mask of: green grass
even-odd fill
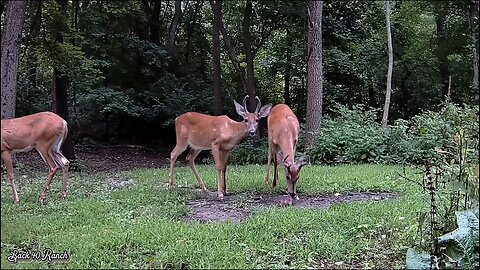
[[[2,182],[1,235],[1,268],[46,268],[45,264],[39,262],[21,263],[13,266],[6,260],[12,249],[28,248],[35,250],[50,248],[57,252],[68,251],[71,257],[67,263],[51,264],[56,268],[180,268],[185,265],[191,268],[294,268],[319,267],[319,261],[352,263],[373,267],[403,267],[406,250],[415,234],[417,211],[424,210],[425,204],[420,189],[415,185],[397,177],[402,167],[373,165],[331,167],[306,166],[297,185],[300,192],[317,193],[331,193],[347,191],[393,191],[399,194],[398,200],[342,204],[325,209],[268,208],[256,212],[243,223],[186,223],[180,220],[188,211],[186,203],[196,196],[191,189],[177,188],[170,192],[165,189],[168,176],[167,169],[141,169],[119,174],[118,179],[133,180],[134,185],[118,190],[111,190],[108,184],[113,178],[104,174],[90,175],[73,173],[69,179],[69,194],[66,202],[60,202],[60,176],[56,177],[46,205],[37,205],[36,200],[46,176],[40,174],[32,178],[16,176],[20,199],[18,206],[12,203],[10,186]],[[282,193],[287,189],[281,167],[279,187],[275,189],[264,187],[265,166],[229,166],[227,174],[227,186],[230,193],[249,192]],[[199,186],[189,167],[179,167],[174,170],[177,185]],[[216,191],[215,168],[211,165],[197,166],[209,190]]]

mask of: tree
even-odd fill
[[[256,105],[255,102],[255,95],[256,91],[255,87],[254,66],[254,53],[252,49],[252,38],[250,30],[250,26],[252,13],[253,9],[252,4],[252,0],[246,0],[242,25],[242,29],[244,41],[244,49],[246,58],[246,62],[247,88],[247,93],[249,96],[249,101],[247,107],[250,111],[254,111]]]
[[[227,53],[232,64],[243,87],[245,93],[249,92],[248,91],[247,83],[246,82],[244,73],[240,66],[239,62],[237,58],[236,53],[233,47],[229,36],[226,28],[223,22],[223,20],[221,20],[221,22],[220,29]]]
[[[468,13],[468,24],[470,32],[472,50],[473,58],[473,88],[475,95],[475,100],[478,104],[479,100],[479,51],[478,53],[479,48],[478,39],[478,24],[479,8],[480,2],[477,0],[475,1],[469,1],[468,10],[467,15]],[[475,17],[477,19],[475,22]]]
[[[54,66],[53,73],[54,80],[53,85],[53,95],[55,110],[57,114],[69,123],[68,96],[68,91],[69,79],[65,71],[58,68],[58,66]],[[72,160],[76,160],[73,144],[72,136],[72,132],[69,132],[63,146],[63,153],[67,159]],[[59,6],[60,12],[64,19],[66,20],[67,9],[68,5],[68,0],[56,0]],[[58,47],[60,47],[64,41],[63,35],[61,30],[57,28],[56,33],[56,37],[55,39]]]
[[[436,15],[436,30],[437,38],[436,42],[437,47],[436,52],[438,60],[438,67],[439,73],[441,80],[442,85],[441,92],[441,98],[445,98],[448,94],[450,72],[448,62],[448,55],[450,50],[447,38],[446,25],[447,9],[449,2],[434,2],[435,11]]]
[[[386,128],[387,126],[389,112],[391,92],[392,92],[392,83],[393,61],[393,49],[391,32],[390,13],[390,2],[387,0],[385,1],[386,23],[387,32],[388,48],[388,54],[389,60],[388,67],[387,80],[387,84],[383,116],[381,124],[383,128]]]
[[[167,44],[167,50],[170,56],[174,58],[175,52],[176,41],[182,18],[181,0],[175,0],[175,11],[174,16],[170,25],[169,32],[169,34]]]
[[[311,0],[308,9],[308,61],[307,88],[307,104],[306,127],[306,149],[314,149],[321,127],[322,114],[323,92],[323,86],[322,51],[322,21],[323,1],[319,1]]]
[[[286,105],[291,106],[290,85],[291,76],[292,68],[292,55],[293,39],[291,34],[287,29],[287,38],[286,59],[286,64],[284,74],[284,101]]]
[[[222,22],[221,16],[222,12],[222,0],[211,0],[210,3],[212,7],[213,13],[213,20],[212,24],[213,26],[212,43],[213,73],[214,107],[214,115],[222,115],[222,87],[221,68],[221,64],[220,60],[221,56],[220,45],[220,30]]]
[[[1,110],[1,118],[4,119],[15,118],[16,100],[17,75],[19,59],[19,55],[23,25],[25,20],[27,1],[7,1],[7,10],[4,23],[1,46],[2,50],[1,59]]]

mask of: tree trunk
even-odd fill
[[[28,86],[29,92],[33,88],[37,88],[37,59],[36,48],[31,48],[30,46],[26,46],[26,52],[27,62],[26,81],[28,82]],[[28,35],[27,42],[28,42],[38,36],[41,30],[41,21],[42,7],[42,3],[40,0],[38,3],[37,9],[30,28],[31,29]]]
[[[174,16],[170,25],[169,32],[169,34],[167,44],[167,51],[169,55],[173,58],[175,54],[176,40],[181,22],[182,14],[181,4],[181,0],[175,0],[175,11]]]
[[[368,81],[368,103],[372,108],[376,108],[377,106],[377,104],[375,96],[375,86],[372,78],[369,78]]]
[[[253,61],[254,59],[254,54],[252,50],[252,39],[250,31],[250,27],[252,11],[253,7],[252,6],[252,0],[247,0],[246,3],[242,25],[243,34],[244,40],[244,47],[246,59],[247,79],[247,93],[249,96],[249,101],[247,105],[248,110],[251,112],[256,109],[255,95],[256,91],[255,86],[254,69],[254,65]]]
[[[7,1],[7,9],[4,21],[1,46],[1,106],[1,119],[9,119],[15,117],[16,101],[17,75],[19,60],[19,56],[21,41],[21,37],[23,26],[25,20],[27,1]]]
[[[390,14],[390,2],[385,0],[386,20],[387,33],[388,47],[388,55],[389,59],[387,77],[387,85],[383,115],[381,125],[384,129],[387,127],[389,112],[391,92],[392,92],[392,84],[393,62],[393,51],[391,31]]]
[[[287,38],[286,59],[287,63],[286,64],[284,78],[284,101],[286,105],[291,106],[290,87],[291,71],[292,59],[291,61],[292,52],[293,40],[289,31],[287,31]]]
[[[473,79],[473,88],[475,95],[475,103],[478,105],[480,92],[479,91],[479,54],[478,31],[478,21],[475,25],[475,18],[478,18],[479,14],[479,0],[470,3],[468,18],[469,20],[469,27],[471,40],[472,44],[473,64],[473,72],[474,70]]]
[[[223,39],[227,53],[236,72],[240,82],[242,84],[245,94],[246,92],[247,94],[248,90],[247,84],[245,79],[245,75],[243,71],[240,66],[239,62],[236,56],[236,53],[232,45],[226,28],[223,23],[222,19],[220,29]]]
[[[66,121],[70,123],[69,116],[68,105],[68,77],[60,70],[54,67],[53,74],[54,82],[53,89],[55,101],[55,112]],[[66,139],[63,146],[63,153],[67,159],[72,160],[76,159],[74,151],[72,136],[72,132],[71,125],[69,124],[69,131]],[[66,16],[67,14],[68,0],[57,0],[62,16]],[[57,46],[58,45],[63,42],[63,36],[61,32],[57,30],[56,37]]]
[[[161,5],[161,1],[157,0],[158,1],[153,1],[153,6],[154,4],[150,18],[149,24],[150,34],[150,39],[154,44],[159,45],[160,45],[160,17]]]
[[[323,91],[322,49],[322,21],[323,1],[310,0],[308,9],[309,13],[308,20],[308,59],[307,63],[308,67],[307,82],[307,101],[306,124],[306,150],[312,150],[316,146],[321,127],[322,115]]]
[[[195,8],[192,16],[190,17],[186,26],[186,43],[185,58],[185,62],[187,66],[190,62],[190,52],[192,49],[191,47],[193,34],[195,29],[197,15],[203,2],[199,1],[195,1]]]
[[[448,57],[447,59],[448,53],[445,47],[447,47],[445,35],[446,35],[445,30],[445,19],[446,15],[444,6],[439,4],[436,21],[437,43],[437,49],[436,51],[439,62],[439,69],[440,77],[442,82],[441,99],[445,98],[448,94],[449,76]]]
[[[213,28],[212,41],[212,45],[213,53],[212,51],[213,65],[213,79],[214,101],[214,115],[222,115],[222,91],[221,70],[220,55],[221,57],[220,44],[220,32],[222,5],[222,0],[211,0],[211,3],[213,11],[213,23],[212,21]]]

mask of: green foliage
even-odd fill
[[[126,114],[133,116],[139,116],[143,109],[139,106],[133,103],[131,97],[126,93],[117,89],[107,88],[103,87],[98,89],[93,89],[86,94],[82,96],[79,101],[82,106],[82,110],[89,113],[92,119],[99,117],[105,117],[107,118],[112,115],[118,116]],[[133,92],[131,89],[129,92]]]
[[[474,210],[469,210],[456,212],[458,228],[451,232],[439,237],[439,244],[446,247],[445,253],[448,257],[448,262],[457,265],[460,267],[479,267],[479,226],[478,207]]]
[[[434,146],[438,158],[426,162],[426,166],[424,180],[421,185],[430,193],[430,222],[425,224],[425,217],[428,212],[424,212],[419,220],[419,229],[421,235],[423,231],[429,230],[430,239],[426,240],[420,236],[420,249],[430,249],[432,263],[428,259],[428,264],[419,265],[422,255],[418,255],[412,248],[407,254],[407,267],[412,268],[429,268],[430,264],[451,267],[471,268],[479,266],[478,243],[478,208],[479,196],[478,165],[479,161],[478,152],[478,108],[461,108],[450,103],[446,103],[439,114],[431,114],[430,122],[422,119],[416,123],[424,123],[422,133],[427,134],[432,130],[436,130],[431,134],[437,134],[436,140],[442,142],[442,147]],[[437,122],[444,122],[445,124],[442,129],[438,129]],[[455,220],[459,228],[451,232],[455,227]],[[439,235],[450,232],[442,236]]]
[[[446,260],[445,265],[448,268],[452,268],[471,269],[478,268],[479,264],[479,226],[478,207],[474,210],[469,210],[456,212],[458,228],[453,231],[439,237],[437,243],[445,249]],[[428,254],[417,253],[413,248],[409,248],[407,252],[406,263],[408,269],[431,269],[431,256]],[[438,263],[434,261],[434,265]]]
[[[174,55],[169,55],[166,50],[170,27],[174,14],[173,2],[148,0],[119,2],[93,1],[69,1],[66,14],[61,12],[56,1],[30,2],[27,12],[19,72],[18,115],[51,109],[53,69],[69,77],[68,99],[71,119],[83,125],[71,125],[74,136],[111,125],[123,132],[98,133],[98,141],[121,141],[120,133],[129,134],[128,142],[138,138],[140,143],[146,143],[146,126],[156,126],[155,132],[168,132],[175,117],[186,111],[211,112],[212,88],[211,73],[211,9],[208,2],[182,2],[182,20],[178,30]],[[476,35],[473,30],[478,26],[478,16],[469,11],[470,3],[459,3],[404,1],[392,3],[392,26],[395,55],[395,64],[390,124],[395,127],[381,134],[370,117],[364,127],[357,122],[342,120],[350,127],[360,130],[347,132],[333,131],[335,124],[326,118],[325,127],[333,135],[343,137],[341,142],[332,141],[340,150],[326,149],[326,141],[316,155],[327,162],[334,162],[335,158],[342,162],[396,162],[402,159],[419,161],[433,153],[427,152],[435,138],[422,137],[419,141],[401,139],[395,146],[396,136],[405,137],[401,128],[407,127],[407,134],[414,125],[410,122],[400,123],[396,120],[409,121],[422,114],[421,125],[433,125],[422,111],[435,111],[444,98],[445,79],[440,76],[438,67],[445,58],[452,81],[451,97],[454,102],[471,104],[479,100],[472,86],[472,51]],[[355,104],[366,104],[373,108],[380,108],[383,101],[387,58],[386,49],[385,18],[383,2],[367,3],[360,1],[324,2],[323,17],[324,114],[338,114],[337,103],[353,108]],[[282,103],[288,78],[290,103],[302,123],[306,113],[307,36],[305,27],[308,1],[280,1],[254,2],[250,31],[252,38],[256,91],[263,102]],[[242,27],[245,1],[225,1],[223,5],[223,19],[241,68],[245,69],[244,35]],[[245,92],[227,54],[222,50],[221,64],[222,68],[224,114],[235,114],[230,100],[244,96]],[[445,15],[445,31],[438,34],[436,24],[441,14]],[[93,112],[111,113],[109,117],[94,118],[88,108],[93,108]],[[63,42],[58,41],[58,34],[62,34]]]
[[[247,140],[240,144],[233,150],[229,156],[229,162],[235,164],[241,165],[254,164],[265,164],[267,159],[268,147],[268,142],[267,138],[264,138],[259,141],[254,143],[252,140]]]
[[[428,111],[416,116],[410,121],[399,119],[395,121],[394,125],[386,129],[381,128],[377,120],[378,110],[357,106],[351,109],[338,104],[335,111],[336,117],[325,117],[322,124],[322,132],[319,138],[318,145],[310,154],[313,161],[330,164],[335,163],[381,163],[386,164],[411,163],[420,164],[426,159],[440,159],[439,153],[434,149],[447,147],[457,133],[463,132],[463,145],[468,147],[468,152],[472,157],[478,154],[478,123],[477,118],[478,106],[459,106],[452,103],[445,103],[439,112]]]
[[[168,74],[154,83],[146,95],[146,101],[152,104],[152,109],[146,110],[144,115],[148,121],[153,121],[157,118],[164,119],[163,126],[173,125],[176,117],[183,113],[190,111],[209,113],[212,109],[210,105],[214,101],[209,91],[210,87],[199,81],[196,81],[195,78],[185,78],[181,79],[177,78],[172,74]]]

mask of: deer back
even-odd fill
[[[11,151],[18,150],[16,151],[28,150],[35,147],[39,143],[46,143],[48,144],[53,143],[54,140],[60,136],[66,136],[67,129],[67,125],[66,121],[57,115],[51,112],[42,112],[34,114],[12,119],[1,120],[1,145],[2,151]]]

